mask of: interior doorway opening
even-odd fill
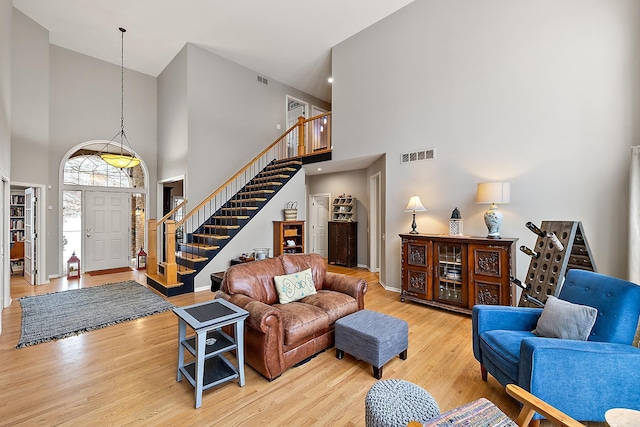
[[[132,168],[117,168],[106,163],[99,155],[99,150],[104,146],[104,142],[98,141],[84,144],[71,150],[62,168],[62,182],[61,201],[62,211],[60,272],[67,274],[67,260],[75,253],[81,260],[81,268],[82,272],[95,270],[134,266],[137,254],[145,245],[145,215],[147,200],[146,172],[143,162]]]

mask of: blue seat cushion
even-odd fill
[[[518,383],[518,377],[520,358],[520,346],[523,339],[536,336],[530,331],[498,330],[491,330],[481,334],[480,339],[480,347],[484,358],[490,359],[492,365],[494,365],[499,369],[516,384]]]

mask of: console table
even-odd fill
[[[202,401],[202,391],[228,381],[238,378],[239,386],[244,386],[245,379],[244,372],[244,320],[250,315],[247,311],[221,299],[214,300],[174,309],[174,313],[178,316],[179,324],[178,359],[177,381],[181,381],[184,375],[195,388],[195,407],[200,408]],[[236,349],[237,367],[232,364],[223,354]],[[233,325],[235,339],[221,330],[221,327]],[[195,357],[191,362],[185,364],[185,348]],[[195,335],[187,337],[187,325],[194,329]]]

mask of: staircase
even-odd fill
[[[297,124],[291,128],[201,203],[184,216],[180,215],[185,208],[186,200],[160,220],[148,219],[148,228],[147,284],[169,297],[194,291],[195,277],[220,251],[274,196],[301,168],[304,164],[331,159],[330,128],[330,112],[308,119],[300,118]]]
[[[301,168],[302,160],[275,160],[261,171],[227,202],[196,229],[186,235],[186,241],[178,243],[178,250],[175,255],[176,259],[178,279],[179,283],[169,285],[164,283],[160,277],[147,276],[147,284],[169,297],[194,291],[194,278],[213,258],[269,201]],[[162,262],[159,269],[166,269]]]

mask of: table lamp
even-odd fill
[[[486,203],[491,204],[489,208],[484,214],[484,220],[488,230],[487,238],[496,239],[501,238],[499,231],[503,219],[503,215],[498,209],[496,204],[504,204],[510,202],[510,184],[506,182],[487,182],[483,183],[479,183],[477,189],[477,203]]]
[[[411,212],[413,216],[412,226],[412,230],[409,234],[418,234],[416,228],[415,213],[418,211],[428,211],[423,205],[420,200],[419,196],[415,195],[410,198],[410,199],[405,209],[405,212]]]

